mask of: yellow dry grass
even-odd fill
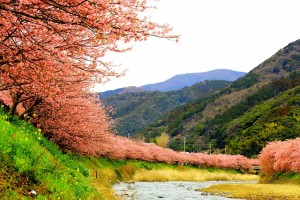
[[[217,172],[219,171],[210,172],[206,170],[190,169],[183,170],[169,169],[147,170],[141,169],[143,170],[138,170],[133,177],[133,181],[196,181],[200,182],[205,181],[220,180],[218,181],[225,180],[223,181],[235,180],[248,181],[253,180],[258,181],[259,177],[257,175],[243,174],[238,174],[226,172]]]
[[[238,198],[250,200],[299,200],[300,198],[300,186],[298,185],[284,184],[223,184],[221,185],[214,185],[208,188],[201,189],[202,192],[207,192],[217,194],[228,194],[228,197],[234,198]]]
[[[94,200],[103,199],[103,197],[106,199],[115,200],[116,198],[113,190],[111,186],[115,181],[116,178],[115,175],[114,171],[110,169],[98,169],[97,172],[97,178],[94,177],[96,176],[95,172],[91,175],[93,176],[91,184],[94,188],[95,190],[92,194],[88,199],[89,200]]]

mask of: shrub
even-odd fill
[[[122,181],[127,181],[132,180],[132,178],[136,171],[136,169],[133,165],[129,164],[125,164],[127,165],[124,165],[117,169],[117,174],[119,174]]]

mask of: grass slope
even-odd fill
[[[8,115],[1,110],[0,113],[0,173],[0,199],[21,199],[29,197],[29,191],[36,190],[38,199],[44,199],[48,198],[53,199],[74,199],[87,198],[93,189],[90,185],[89,170],[79,162],[75,161],[71,156],[64,154],[52,143],[43,137],[39,130],[27,123],[19,120],[14,117]]]

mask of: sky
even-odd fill
[[[112,54],[107,54],[106,59],[111,61],[118,65],[117,71],[127,70],[126,75],[117,79],[113,79],[109,82],[96,87],[96,91],[100,92],[130,86],[138,86],[165,81],[175,75],[179,74],[209,71],[215,69],[230,69],[244,72],[248,72],[291,42],[300,39],[300,28],[299,24],[300,14],[299,10],[300,4],[300,0],[183,0],[159,0],[154,5],[158,8],[147,13],[152,21],[162,24],[168,23],[173,29],[173,33],[181,35],[178,43],[165,39],[151,38],[144,42],[139,42],[134,44],[133,50],[118,55]]]

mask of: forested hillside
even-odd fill
[[[128,134],[133,135],[161,117],[165,113],[173,109],[177,106],[190,102],[200,97],[206,96],[219,89],[224,87],[230,83],[229,81],[222,81],[216,80],[214,81],[207,81],[199,83],[189,87],[186,87],[180,90],[165,92],[155,91],[127,92],[117,95],[115,95],[105,98],[104,99],[105,104],[113,107],[114,111],[112,118],[115,119],[115,128],[120,135],[128,136]]]
[[[298,120],[299,112],[299,97],[298,89],[287,91],[300,85],[299,77],[300,61],[300,40],[292,43],[280,50],[274,55],[248,73],[247,75],[235,81],[229,86],[220,90],[205,98],[201,98],[173,110],[139,133],[149,140],[153,140],[163,132],[168,133],[172,138],[169,144],[169,147],[176,150],[182,150],[185,141],[187,151],[197,151],[210,150],[234,153],[239,153],[249,156],[257,155],[265,144],[269,141],[293,138],[297,137],[300,129]],[[280,131],[281,135],[275,136]]]
[[[300,87],[298,86],[268,100],[252,108],[240,117],[227,124],[224,128],[226,128],[221,134],[220,138],[224,138],[228,146],[231,153],[238,154],[242,154],[247,156],[258,155],[267,142],[279,140],[282,141],[292,138],[300,137]]]

